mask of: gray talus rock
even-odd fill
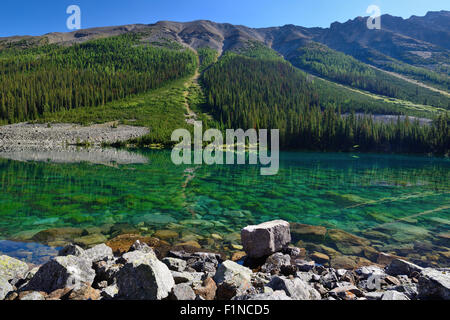
[[[392,290],[384,293],[381,299],[382,300],[410,300],[405,294]]]
[[[352,299],[356,299],[356,297],[363,297],[364,295],[362,291],[360,289],[353,285],[349,283],[338,283],[336,288],[333,289],[328,292],[329,295],[335,298],[343,299],[345,300]]]
[[[69,244],[64,247],[58,252],[58,256],[66,256],[70,255],[75,256],[80,256],[84,254],[85,252],[85,250],[79,246],[74,244]]]
[[[90,260],[85,259],[81,257],[71,256],[61,256],[53,259],[42,266],[39,269],[27,285],[26,285],[25,290],[34,291],[42,291],[48,293],[50,293],[58,289],[69,288],[78,288],[83,284],[87,284],[91,285],[93,283],[95,276],[95,271],[91,268],[92,264]]]
[[[184,271],[187,265],[186,261],[180,259],[168,257],[167,257],[163,259],[162,262],[167,265],[170,270],[180,272]]]
[[[270,292],[254,295],[246,295],[235,297],[231,300],[250,301],[262,301],[267,300],[271,301],[280,300],[293,300],[288,296],[286,295],[285,291],[279,290],[278,291]]]
[[[140,240],[136,240],[136,242],[130,247],[129,252],[136,251],[140,251],[146,253],[154,253],[153,249],[150,247],[145,243],[141,243]]]
[[[182,301],[195,300],[196,296],[194,291],[193,291],[192,287],[186,284],[177,284],[173,289],[170,295],[170,299],[173,300]]]
[[[152,251],[151,252],[137,251],[132,251],[124,254],[118,259],[118,262],[123,264],[136,262],[137,263],[141,261],[153,260],[157,260],[156,254]]]
[[[106,281],[108,285],[114,283],[117,274],[123,266],[123,264],[116,263],[114,260],[109,260],[105,261],[103,260],[93,264],[93,266],[96,272],[96,281],[99,283],[103,281]]]
[[[27,264],[19,260],[5,255],[0,255],[0,277],[6,281],[14,279],[23,278],[26,274],[28,272],[29,268]]]
[[[5,298],[9,292],[13,290],[13,288],[9,282],[5,279],[1,277],[0,278],[0,300],[6,299]]]
[[[373,276],[384,278],[386,275],[385,271],[379,267],[377,266],[363,266],[363,267],[356,269],[355,272],[361,279],[367,279]]]
[[[85,251],[84,256],[93,262],[93,263],[104,260],[110,260],[114,258],[113,252],[111,248],[108,246],[104,244],[100,244],[98,245],[93,247]]]
[[[384,294],[383,292],[367,292],[369,293],[364,293],[364,297],[368,300],[381,300]]]
[[[241,231],[241,239],[244,250],[250,258],[258,258],[270,255],[287,247],[291,241],[290,226],[288,222],[281,220],[277,220],[259,224],[261,225],[248,226]]]
[[[299,278],[287,279],[289,278],[274,276],[268,285],[271,288],[275,291],[279,290],[283,290],[286,294],[288,296],[294,300],[320,300],[321,296],[319,292],[313,288],[308,284]]]
[[[419,298],[424,299],[439,299],[450,300],[450,273],[445,271],[436,270],[436,269],[427,268],[422,271],[419,277],[418,290],[418,294]]]
[[[39,292],[31,292],[26,294],[21,297],[20,296],[20,300],[25,301],[38,301],[45,300],[45,299],[44,295]]]
[[[214,277],[214,281],[218,284],[225,282],[229,282],[234,283],[237,287],[246,286],[250,285],[252,272],[250,269],[240,265],[232,261],[228,260],[220,265]]]
[[[60,250],[58,254],[60,256],[68,256],[70,255],[79,257],[90,260],[93,263],[98,262],[104,260],[109,260],[113,259],[113,252],[111,248],[104,244],[100,244],[86,250],[83,249],[77,245],[73,244],[69,244]]]
[[[276,274],[280,273],[282,267],[291,265],[291,258],[289,255],[278,252],[268,257],[265,263],[261,268],[261,271],[265,273],[269,273]]]
[[[252,288],[251,278],[252,274],[251,270],[232,261],[227,260],[220,265],[214,277],[214,281],[216,282],[217,286],[217,295],[218,299],[223,300],[228,300],[238,295],[244,295],[246,291]]]
[[[386,273],[392,276],[405,275],[410,276],[415,272],[420,273],[423,269],[423,268],[412,263],[401,259],[394,259],[386,268]]]
[[[174,279],[170,271],[166,265],[158,260],[153,254],[137,251],[133,251],[122,256],[127,261],[123,268],[117,274],[116,281],[119,291],[118,298],[133,300],[160,300],[167,297],[175,285]]]
[[[108,286],[101,291],[101,295],[103,299],[108,300],[114,299],[118,294],[119,290],[117,286],[118,285],[113,284],[113,285]]]

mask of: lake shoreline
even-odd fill
[[[291,225],[285,221],[277,220],[254,226],[248,226],[241,230],[241,241],[244,251],[228,258],[222,254],[188,245],[173,247],[163,255],[161,241],[138,236],[123,235],[117,239],[85,249],[70,243],[60,250],[57,257],[40,266],[31,266],[13,258],[1,255],[0,276],[0,299],[13,300],[168,300],[403,300],[450,299],[450,268],[424,268],[393,255],[379,253],[379,264],[364,260],[360,265],[350,268],[333,268],[326,265],[326,255],[316,252],[311,260],[305,257],[305,249],[291,245]]]
[[[38,150],[48,150],[59,149],[70,146],[85,146],[100,147],[103,145],[127,141],[141,137],[149,133],[149,129],[144,127],[139,127],[124,125],[119,125],[117,121],[101,124],[95,124],[88,126],[84,126],[77,124],[53,123],[44,124],[34,123],[21,123],[10,125],[0,126],[0,151],[9,152],[17,150],[31,149]]]

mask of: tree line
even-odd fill
[[[320,86],[316,86],[305,74],[286,62],[273,60],[255,59],[234,54],[227,54],[217,63],[205,72],[202,79],[206,90],[206,99],[216,120],[220,123],[222,128],[255,128],[280,129],[281,145],[285,148],[290,148],[329,151],[349,151],[353,150],[393,152],[409,152],[447,154],[450,149],[450,121],[447,114],[440,115],[431,126],[420,125],[418,121],[413,121],[408,118],[391,123],[375,122],[371,116],[356,116],[354,112],[347,116],[342,116],[339,103],[327,101],[321,91]]]
[[[7,49],[0,52],[0,119],[10,123],[38,118],[40,115],[70,109],[103,105],[108,102],[121,99],[159,87],[168,81],[177,79],[192,74],[198,64],[196,55],[189,50],[179,51],[140,45],[138,35],[129,34],[116,37],[91,41],[67,47],[48,45],[23,50]]]
[[[370,67],[352,57],[340,52],[335,51],[323,45],[312,42],[307,45],[298,49],[289,59],[293,65],[304,70],[321,76],[327,79],[374,93],[385,96],[410,101],[419,104],[429,105],[446,109],[450,109],[450,99],[436,92],[418,86]]]

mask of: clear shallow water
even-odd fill
[[[376,240],[377,249],[389,252],[409,246],[415,241],[425,244],[429,251],[437,250],[441,252],[449,249],[448,239],[441,236],[450,232],[450,161],[446,159],[392,155],[312,153],[282,153],[279,174],[275,176],[261,176],[257,166],[176,166],[171,163],[169,151],[138,151],[139,155],[147,157],[148,163],[110,166],[85,163],[67,164],[44,162],[24,162],[0,159],[0,239],[27,241],[38,231],[56,227],[99,228],[125,223],[151,235],[156,229],[174,229],[186,238],[191,234],[200,235],[200,239],[208,239],[212,233],[219,234],[226,243],[238,243],[236,233],[245,226],[279,218],[289,221],[340,229],[364,237],[372,230],[385,235]],[[0,253],[6,251],[0,241]],[[440,260],[440,264],[446,264],[445,260]],[[205,245],[212,242],[203,240]]]

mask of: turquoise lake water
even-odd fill
[[[260,176],[260,167],[247,165],[172,165],[169,151],[135,151],[135,155],[147,163],[125,164],[55,163],[51,161],[41,162],[0,159],[0,241],[0,253],[21,252],[25,259],[30,259],[31,252],[37,248],[46,251],[41,256],[51,255],[52,246],[41,246],[28,239],[41,230],[64,227],[87,228],[126,224],[148,233],[162,229],[174,229],[182,235],[193,234],[209,239],[213,233],[230,242],[236,241],[233,237],[244,226],[280,218],[292,222],[336,228],[364,237],[370,230],[386,235],[377,240],[377,249],[389,251],[407,246],[417,240],[429,245],[429,250],[448,251],[450,247],[447,236],[450,230],[450,159],[396,155],[317,153],[286,152],[281,154],[279,174],[272,176]]]

